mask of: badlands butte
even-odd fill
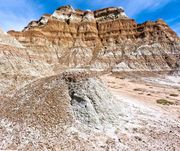
[[[140,24],[136,23],[134,19],[129,18],[121,7],[111,7],[94,11],[89,11],[76,10],[70,6],[64,6],[55,10],[53,14],[45,14],[39,20],[30,22],[22,31],[10,31],[6,33],[0,30],[0,150],[22,150],[39,151],[44,150],[69,151],[73,150],[82,151],[176,151],[180,150],[180,76],[180,39],[174,31],[161,19],[154,22],[150,21]]]

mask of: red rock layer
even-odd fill
[[[130,61],[130,54],[136,54],[139,48],[143,45],[148,46],[142,51],[146,52],[147,49],[152,50],[149,46],[158,44],[161,50],[158,55],[162,56],[163,52],[169,54],[176,49],[174,53],[179,54],[178,48],[179,39],[175,32],[161,19],[154,22],[149,21],[142,24],[137,24],[134,20],[127,17],[122,8],[116,8],[112,7],[99,10],[93,12],[89,11],[74,10],[71,6],[64,6],[59,8],[51,15],[45,15],[38,21],[32,21],[22,32],[8,31],[13,36],[25,46],[33,49],[36,55],[44,56],[44,60],[54,63],[58,62],[70,66],[82,66],[90,64],[95,67],[100,64],[101,68],[107,67],[111,67],[124,60],[126,55]],[[147,64],[146,60],[142,59],[143,64]],[[151,57],[155,53],[150,53]],[[107,53],[111,52],[110,57]],[[48,57],[45,56],[46,53]]]

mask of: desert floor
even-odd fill
[[[109,89],[116,97],[120,99],[120,100],[143,105],[144,106],[150,107],[160,112],[167,114],[174,117],[175,118],[180,119],[180,77],[174,77],[170,76],[162,77],[145,77],[141,78],[133,77],[132,76],[127,78],[116,75],[110,74],[101,77],[102,81],[107,85]],[[163,99],[165,102],[160,103],[156,102]]]

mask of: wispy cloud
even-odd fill
[[[180,23],[178,23],[180,22],[176,23],[170,27],[173,28],[176,32],[177,34],[180,38]]]
[[[37,12],[38,7],[32,1],[26,0],[0,0],[0,27],[4,29],[3,30],[7,31],[13,29],[18,30],[22,30],[23,28],[29,21],[34,19],[38,17],[38,10]]]
[[[154,11],[164,6],[171,1],[173,0],[157,0],[159,1],[155,0],[126,0],[125,7],[127,12],[130,17],[135,17],[140,13],[143,11],[148,9],[150,11]]]
[[[171,23],[180,19],[180,15],[178,16],[167,20],[166,19],[167,23]]]
[[[175,0],[93,0],[89,1],[79,0],[73,1],[75,0],[65,0],[63,1],[59,1],[59,4],[67,4],[67,3],[72,5],[77,8],[78,7],[80,7],[81,9],[82,4],[85,8],[90,9],[92,9],[103,8],[111,6],[121,6],[125,8],[127,13],[131,16],[131,17],[136,15],[143,11],[143,10],[147,9],[151,10],[155,10],[161,7],[162,7],[168,3]],[[57,1],[59,0],[55,0]]]
[[[120,6],[124,7],[126,12],[129,17],[137,19],[140,15],[142,19],[143,20],[147,20],[147,16],[143,15],[144,11],[148,11],[149,12],[154,16],[156,15],[158,18],[157,10],[164,8],[166,5],[175,1],[180,1],[178,0],[85,0],[33,0],[0,0],[0,28],[2,28],[6,31],[13,29],[16,30],[21,30],[31,21],[35,19],[37,19],[44,13],[52,13],[53,10],[58,7],[62,5],[66,5],[68,4],[72,5],[76,8],[85,9],[89,9],[93,10],[107,7],[112,6]],[[177,14],[173,17],[167,18],[167,22],[174,28],[178,29],[178,24],[175,28],[175,25],[179,19],[179,14]]]

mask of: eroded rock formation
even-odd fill
[[[31,51],[24,47],[14,38],[8,34],[4,32],[0,32],[0,95],[12,95],[13,91],[15,91],[21,87],[21,86],[26,84],[32,80],[36,78],[39,78],[45,76],[52,75],[53,73],[53,69],[51,65],[41,59],[40,56],[34,56]]]
[[[33,21],[21,32],[10,31],[7,33],[0,31],[0,150],[62,150],[66,151],[83,150],[99,151],[110,150],[114,151],[119,150],[175,150],[179,149],[179,120],[161,111],[156,107],[152,108],[146,105],[124,99],[119,99],[111,93],[99,78],[101,69],[105,72],[138,71],[142,72],[147,71],[167,71],[171,73],[179,73],[179,60],[180,56],[179,39],[174,31],[173,32],[163,20],[159,20],[155,22],[146,22],[142,24],[138,24],[127,16],[122,8],[116,8],[112,7],[94,11],[89,11],[75,10],[70,6],[59,7],[52,15],[47,14],[43,16],[37,21]],[[153,88],[153,92],[159,95]]]
[[[31,49],[32,49],[35,56],[41,56],[46,61],[50,63],[59,63],[69,67],[89,67],[98,70],[102,70],[112,68],[116,71],[122,70],[121,67],[123,63],[126,67],[122,69],[130,71],[143,70],[172,70],[176,63],[179,53],[179,39],[175,32],[162,20],[160,19],[154,22],[150,21],[141,24],[137,24],[136,21],[128,17],[127,16],[122,8],[116,8],[112,7],[94,11],[89,11],[75,10],[70,6],[64,6],[59,8],[51,15],[45,15],[40,18],[40,20],[31,22],[22,32],[9,31],[9,33],[22,43],[22,45]]]

